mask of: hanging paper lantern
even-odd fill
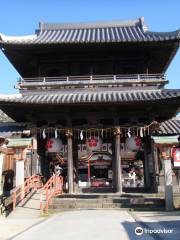
[[[51,139],[48,139],[46,144],[46,148],[48,152],[60,152],[62,148],[63,143],[62,142],[61,140],[57,138],[58,139],[54,138],[49,138]]]
[[[141,138],[136,136],[132,136],[132,137],[126,139],[126,147],[128,150],[135,151],[139,150],[142,144],[141,139]]]
[[[98,137],[94,137],[96,136],[92,137],[91,137],[86,140],[87,148],[88,151],[90,152],[97,151],[101,150],[102,143],[102,139]]]

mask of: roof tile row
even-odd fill
[[[131,21],[127,24],[122,22],[98,24],[68,24],[42,24],[39,30],[36,31],[36,35],[32,36],[28,37],[11,37],[0,35],[1,42],[4,43],[29,44],[48,44],[55,43],[53,44],[68,43],[82,43],[119,42],[136,42],[157,41],[176,40],[180,40],[180,32],[179,30],[172,32],[153,32],[147,31],[147,29],[141,20]]]
[[[167,99],[177,98],[179,102],[180,94],[180,90],[155,89],[147,90],[139,90],[133,91],[135,90],[123,91],[114,90],[110,90],[100,91],[96,90],[76,91],[78,90],[60,91],[55,93],[51,92],[27,93],[20,96],[6,96],[0,95],[0,103],[4,102],[9,103],[17,103],[38,104],[65,104],[88,103],[127,103],[132,102],[153,101]]]

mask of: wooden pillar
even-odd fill
[[[157,146],[153,143],[153,151],[154,161],[155,175],[155,191],[158,192],[159,180],[159,163],[158,154],[158,150]]]
[[[116,190],[116,183],[115,168],[116,170],[115,161],[115,138],[116,137],[112,136],[112,186],[113,190]]]
[[[156,145],[154,144],[153,143],[154,149],[153,148],[154,152],[154,156],[155,166],[155,172],[157,176],[159,173],[159,169],[158,156],[158,149]]]
[[[78,192],[78,147],[77,138],[76,140],[73,136],[73,165],[74,173],[73,171],[74,181],[74,192]]]
[[[149,151],[151,146],[150,146],[148,137],[147,136],[145,140],[144,151],[144,184],[145,188],[150,188],[150,182],[149,169],[150,171],[149,166]]]
[[[115,154],[114,159],[115,163],[114,161],[115,170],[114,175],[115,173],[115,191],[118,193],[122,193],[122,174],[121,163],[120,146],[120,128],[119,126],[114,128],[115,146]]]
[[[71,194],[73,193],[73,146],[72,142],[73,144],[72,134],[73,136],[72,129],[68,129],[66,130],[67,142],[67,148],[68,154],[67,152],[68,169],[67,173],[68,183],[68,193]]]
[[[32,168],[32,173],[30,174],[34,175],[32,174],[37,174],[37,164],[38,164],[37,160],[38,162],[37,157],[38,157],[37,154],[37,133],[33,133],[32,138],[32,163],[31,163],[32,165],[31,170]]]

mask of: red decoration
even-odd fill
[[[91,138],[87,140],[89,147],[97,147],[98,139],[96,139],[93,137],[91,137]]]
[[[142,144],[141,138],[139,137],[137,137],[136,136],[135,141],[136,146],[141,146]]]
[[[180,167],[180,147],[174,147],[172,150],[172,157],[174,161],[174,166]]]
[[[51,148],[52,148],[53,144],[53,140],[52,139],[48,139],[50,140],[47,140],[46,147],[47,150]]]

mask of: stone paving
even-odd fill
[[[12,239],[19,240],[30,240],[49,239],[76,240],[112,240],[129,240],[134,239],[132,240],[145,239],[140,237],[135,234],[135,229],[138,225],[134,219],[127,211],[113,210],[81,210],[77,211],[71,211],[59,213],[38,225],[19,235]],[[150,235],[145,238],[148,240],[153,239]]]

